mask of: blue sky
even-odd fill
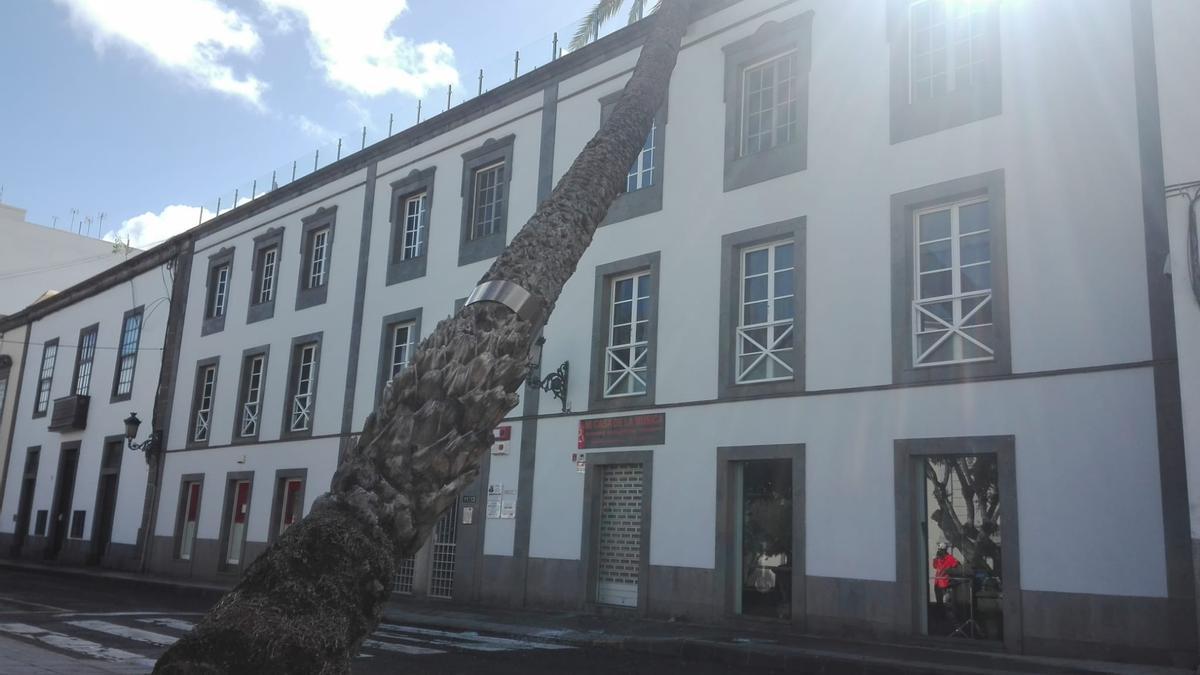
[[[417,99],[423,97],[425,113],[445,109],[446,85],[455,82],[456,102],[475,89],[479,68],[485,69],[485,88],[511,77],[513,50],[523,48],[523,66],[548,60],[552,32],[571,28],[595,0],[129,0],[0,0],[0,78],[4,93],[0,111],[0,180],[3,202],[28,209],[30,221],[63,227],[90,215],[94,234],[99,213],[105,213],[101,234],[120,232],[142,245],[153,244],[196,222],[201,204],[211,210],[220,194],[227,209],[234,189],[306,155],[342,136],[356,150],[365,123],[369,141],[386,134],[389,113],[395,113],[397,131],[414,119]]]

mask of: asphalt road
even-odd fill
[[[19,675],[21,666],[31,673],[63,672],[130,673],[148,672],[158,655],[185,633],[215,599],[213,595],[178,591],[153,585],[5,569],[0,570],[0,651],[5,641],[21,646],[23,654],[33,654],[28,666],[5,664],[5,672]],[[666,675],[676,674],[705,675],[730,672],[727,666],[590,648],[586,649],[477,633],[468,633],[383,623],[370,638],[354,664],[354,673],[489,674],[584,673]],[[77,666],[61,670],[64,655],[77,660]],[[38,663],[38,654],[45,654],[45,663]]]

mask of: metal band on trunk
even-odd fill
[[[526,321],[534,322],[540,317],[543,307],[542,301],[517,284],[506,280],[490,280],[477,285],[464,303],[464,307],[479,302],[495,302],[505,305]]]

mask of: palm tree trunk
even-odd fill
[[[465,306],[454,318],[443,320],[417,350],[410,366],[392,381],[376,411],[368,418],[358,442],[336,471],[331,491],[318,499],[307,517],[292,527],[248,568],[241,581],[183,638],[160,657],[155,673],[346,673],[362,642],[375,627],[388,594],[398,558],[412,554],[428,536],[437,518],[477,475],[479,463],[492,441],[492,430],[518,402],[517,392],[526,375],[530,348],[542,321],[523,319],[502,304],[483,302]],[[667,0],[656,16],[634,72],[612,114],[481,281],[506,280],[525,288],[542,305],[541,320],[547,317],[623,183],[665,98],[692,4],[687,0]]]

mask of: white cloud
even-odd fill
[[[291,116],[291,120],[300,131],[313,140],[323,143],[327,143],[339,138],[337,134],[303,114],[299,114]]]
[[[359,94],[373,97],[394,92],[420,97],[431,90],[459,83],[453,51],[447,44],[440,42],[415,43],[410,39],[391,33],[390,27],[407,9],[407,0],[343,0],[337,3],[326,0],[263,0],[264,4],[279,17],[281,24],[286,25],[294,18],[306,23],[311,36],[310,46],[314,59],[331,83]]]
[[[91,36],[93,47],[101,54],[109,44],[115,43],[139,50],[164,68],[181,74],[194,84],[240,98],[261,109],[266,84],[250,74],[239,76],[224,60],[231,55],[251,55],[261,46],[261,40],[255,28],[236,11],[226,9],[216,0],[55,0],[68,8],[73,23]]]
[[[132,247],[143,249],[159,243],[177,234],[195,226],[199,223],[201,207],[182,205],[169,205],[158,213],[147,212],[125,220],[118,229],[106,233],[104,239],[111,241],[128,241]],[[211,218],[214,214],[208,209],[206,216]]]

